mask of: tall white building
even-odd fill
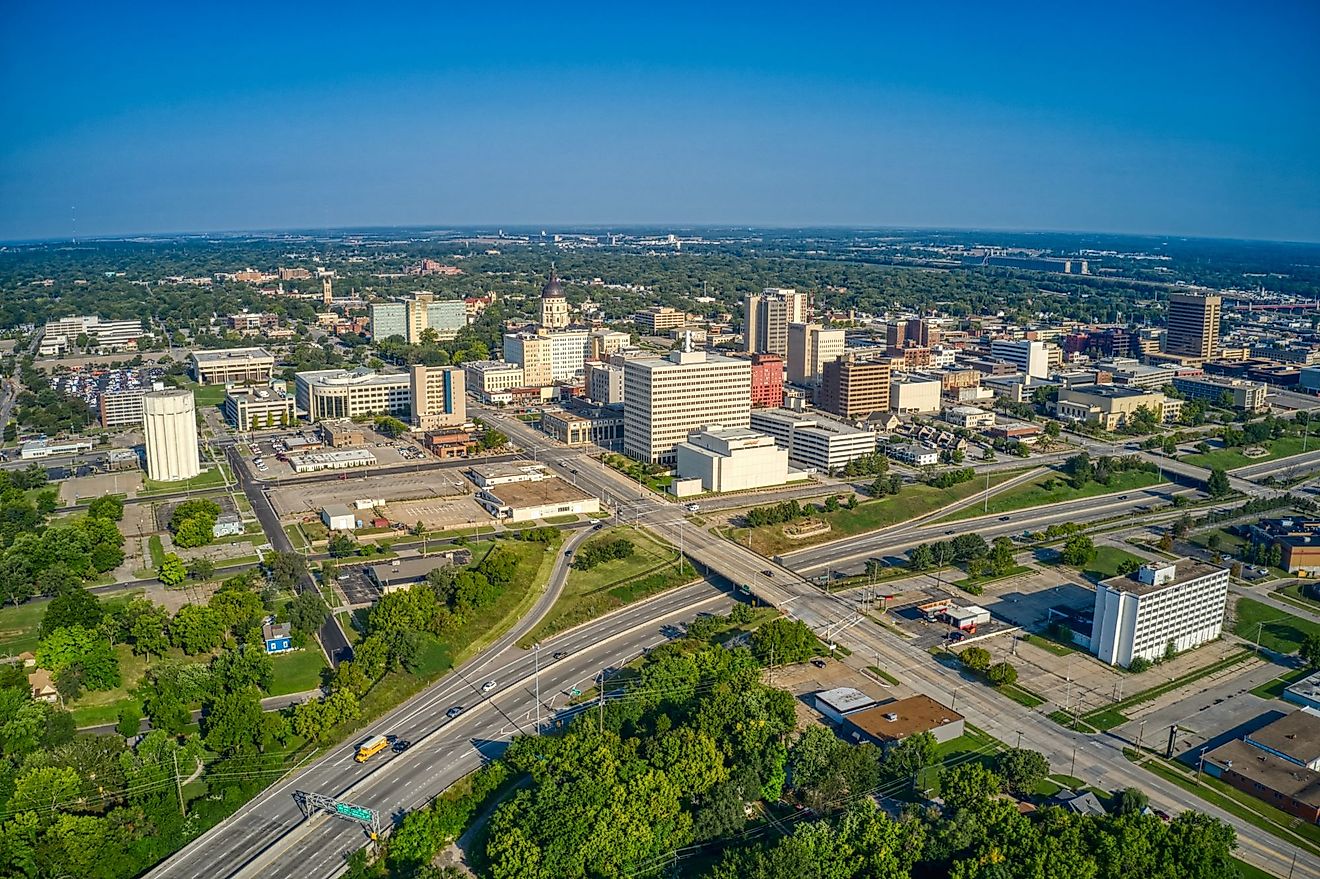
[[[376,302],[369,305],[372,339],[377,342],[397,335],[413,345],[421,342],[423,333],[428,329],[434,330],[439,340],[453,339],[467,323],[467,308],[464,299],[438,299],[434,293],[423,291],[415,291],[404,301]]]
[[[1097,585],[1090,648],[1097,657],[1108,664],[1127,667],[1137,658],[1152,660],[1162,657],[1171,643],[1179,653],[1215,639],[1221,635],[1229,580],[1229,569],[1184,559],[1146,563],[1133,574],[1108,578]]]
[[[418,364],[412,366],[409,374],[411,422],[413,426],[425,430],[463,425],[466,420],[465,372],[461,366],[439,367],[429,367]]]
[[[179,481],[196,477],[200,472],[198,435],[194,399],[190,390],[172,389],[152,390],[143,395],[145,447],[148,476],[153,480],[166,481]]]
[[[675,445],[686,440],[690,432],[707,425],[720,425],[727,428],[748,428],[751,408],[751,363],[746,360],[729,358],[690,350],[690,344],[671,352],[663,358],[632,358],[624,361],[624,398],[625,412],[624,449],[627,454],[643,462],[673,464],[676,458]]]
[[[676,468],[679,478],[700,479],[703,491],[722,492],[753,489],[781,485],[788,481],[788,452],[767,435],[746,428],[728,429],[713,425],[689,434],[687,440],[676,445],[677,464]]]
[[[378,373],[366,367],[360,367],[354,370],[336,369],[308,371],[295,374],[295,396],[298,409],[311,421],[375,415],[403,415],[411,410],[411,381],[409,373]]]
[[[1041,341],[1024,340],[992,340],[991,345],[992,356],[1011,363],[1028,376],[1046,378],[1049,374],[1049,355],[1045,343]]]
[[[786,366],[788,381],[795,384],[810,385],[819,383],[823,365],[844,356],[846,344],[844,329],[826,329],[819,323],[793,323],[788,326]]]

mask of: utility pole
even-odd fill
[[[1072,751],[1072,758],[1069,775],[1072,777],[1075,777],[1075,765],[1077,749],[1075,744]]]
[[[1143,737],[1144,737],[1144,728],[1146,724],[1146,719],[1144,719],[1140,722],[1138,738],[1136,745],[1136,750],[1139,756],[1140,755]]]
[[[990,484],[990,475],[988,471],[986,474],[986,486],[984,496],[984,500],[983,513],[988,513],[988,496]]]
[[[172,753],[176,788],[176,793],[178,797],[181,814],[186,819],[186,808],[182,792],[181,781],[177,759],[177,749]]]

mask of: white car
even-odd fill
[[[482,685],[481,690],[482,693],[486,693],[492,690],[497,686],[497,682],[493,680],[488,680]]]

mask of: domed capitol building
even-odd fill
[[[549,279],[542,289],[541,294],[541,315],[540,326],[546,329],[557,330],[568,328],[570,321],[569,305],[565,297],[562,286],[552,265]]]

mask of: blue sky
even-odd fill
[[[214,3],[200,4],[18,3],[8,6],[0,42],[0,240],[147,232],[418,224],[625,224],[874,225],[1083,230],[1320,241],[1320,3],[1210,1],[1184,4],[645,4],[462,4]]]

